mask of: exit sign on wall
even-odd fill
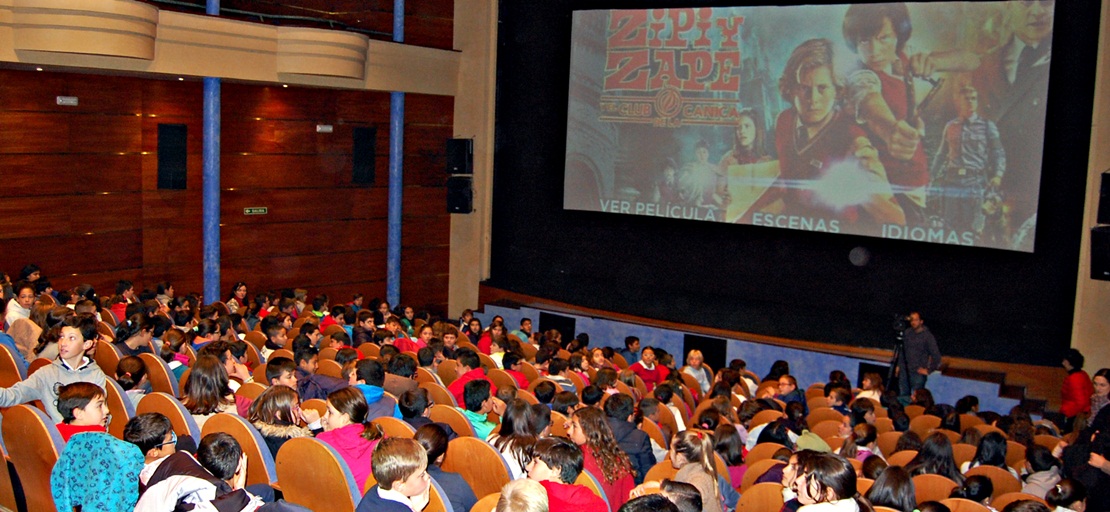
[[[268,207],[248,207],[243,210],[244,215],[264,215],[268,214]]]

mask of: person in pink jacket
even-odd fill
[[[336,450],[348,465],[359,488],[363,488],[368,477],[372,474],[371,459],[373,451],[383,436],[382,431],[367,418],[368,406],[363,394],[352,386],[330,393],[327,398],[327,412],[323,419],[324,432],[316,437],[336,449]]]

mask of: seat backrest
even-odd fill
[[[326,400],[320,399],[310,399],[302,402],[301,405],[302,410],[305,409],[310,409],[318,412],[321,418],[325,416],[327,412],[327,405]]]
[[[1022,468],[1026,457],[1026,446],[1020,443],[1011,440],[1007,440],[1006,465],[1012,468]]]
[[[1005,432],[995,426],[983,423],[985,424],[980,424],[972,426],[977,430],[983,435],[993,432],[998,433],[1008,438]]]
[[[749,463],[746,471],[740,483],[740,488],[742,493],[753,486],[757,480],[773,467],[786,464],[784,462],[774,459],[767,458],[753,463]]]
[[[925,413],[925,407],[918,405],[909,405],[904,408],[905,413],[911,420]]]
[[[416,379],[418,383],[425,382],[430,382],[437,383],[436,378],[430,371],[423,367],[418,367],[416,371]]]
[[[264,345],[267,338],[265,334],[259,331],[251,331],[244,334],[244,341],[248,342],[248,344],[253,345],[255,348],[260,350]]]
[[[977,466],[965,472],[965,476],[982,475],[987,477],[991,480],[994,490],[992,494],[992,498],[996,498],[1001,495],[1012,492],[1020,492],[1022,487],[1021,481],[1005,469],[993,466]]]
[[[1039,434],[1034,437],[1035,444],[1048,448],[1049,450],[1053,450],[1058,445],[1061,440],[1060,438],[1047,434]]]
[[[186,386],[191,373],[191,368],[185,369],[180,378],[178,384],[178,392],[176,396],[183,398],[186,396]]]
[[[13,485],[12,475],[9,471],[7,461],[9,458],[7,453],[3,446],[0,442],[0,461],[4,461],[0,465],[0,506],[14,512],[19,509],[15,496]]]
[[[751,450],[750,450],[745,458],[745,462],[750,466],[753,464],[762,460],[770,459],[776,451],[785,448],[784,446],[778,443],[769,442],[757,443]]]
[[[525,401],[531,405],[536,405],[540,403],[534,394],[525,389],[517,389],[517,398]]]
[[[254,426],[245,419],[235,414],[229,413],[219,413],[207,419],[202,430],[202,437],[212,433],[222,432],[230,435],[237,440],[247,458],[247,485],[258,484],[270,485],[278,482],[275,460],[264,439]]]
[[[331,377],[339,379],[343,378],[341,365],[333,359],[320,359],[318,365],[317,374]]]
[[[909,430],[917,433],[921,439],[925,439],[933,429],[935,429],[939,427],[942,420],[939,417],[928,414],[922,414],[910,420]]]
[[[611,510],[610,507],[607,496],[602,488],[598,478],[587,470],[583,469],[573,484],[583,486],[588,488],[604,502],[607,510]]]
[[[879,434],[876,441],[877,445],[882,453],[888,456],[894,454],[898,441],[902,438],[903,432],[893,431],[891,432],[886,432]]]
[[[959,486],[957,483],[946,477],[934,474],[922,474],[912,477],[915,491],[915,496],[918,503],[929,501],[939,501],[948,498],[951,494],[952,490]]]
[[[429,396],[435,404],[441,404],[455,407],[459,404],[457,404],[453,394],[448,391],[445,387],[433,382],[425,382],[423,383],[419,383],[418,386],[428,391]]]
[[[364,357],[375,357],[379,356],[380,352],[380,347],[378,344],[370,342],[366,342],[359,345],[357,349]]]
[[[476,496],[484,496],[498,491],[510,481],[510,470],[508,465],[500,453],[488,443],[471,436],[464,436],[460,436],[450,441],[442,469],[445,471],[459,473],[470,485]]]
[[[941,503],[948,507],[951,512],[992,512],[991,509],[979,503],[969,500],[961,498],[948,498],[940,501]]]
[[[551,411],[550,416],[550,434],[553,436],[567,437],[565,425],[568,423],[568,417],[556,411]]]
[[[324,510],[342,512],[353,512],[362,494],[356,485],[351,471],[342,457],[331,447],[325,443],[314,438],[304,437],[289,439],[282,447],[275,461],[278,480],[285,500],[315,510]]]
[[[261,353],[257,347],[250,343],[245,343],[246,349],[244,353],[248,364],[253,367],[262,367],[264,366],[261,360]]]
[[[625,358],[619,353],[615,352],[612,359],[613,364],[621,370],[627,369],[629,366],[629,364]]]
[[[810,411],[806,418],[808,424],[815,425],[824,421],[831,421],[842,422],[844,415],[837,411],[829,407],[812,408],[812,405]]]
[[[131,418],[135,416],[135,408],[130,397],[124,391],[120,385],[112,378],[107,378],[105,381],[106,401],[111,417],[111,421],[108,426],[108,432],[115,437],[122,440],[125,425]]]
[[[242,384],[236,392],[236,396],[242,396],[251,400],[254,400],[268,388],[263,384],[255,381]]]
[[[541,377],[539,373],[531,363],[522,360],[521,369],[521,374],[522,372],[530,383]]]
[[[151,387],[154,392],[160,392],[178,396],[178,389],[176,379],[165,361],[153,354],[144,353],[139,356],[143,361],[146,368]]]
[[[22,381],[26,376],[22,373],[19,365],[16,361],[16,357],[12,352],[10,348],[5,345],[0,344],[0,387],[4,388],[8,388],[18,382]]]
[[[333,360],[334,362],[338,350],[334,348],[330,347],[327,347],[320,349],[318,356],[320,361],[327,360]],[[339,327],[341,331],[343,327]],[[333,326],[329,326],[329,329]]]
[[[780,510],[783,506],[782,485],[778,483],[768,482],[755,485],[744,491],[739,500],[736,507],[736,511],[755,512],[759,512]]]
[[[275,359],[281,357],[287,358],[291,360],[295,360],[294,353],[290,350],[285,348],[276,350],[272,353],[268,359],[269,360]]]
[[[479,499],[472,507],[469,512],[490,512],[494,511],[501,497],[501,492],[493,493]],[[461,510],[456,512],[462,512]]]
[[[895,431],[893,423],[893,420],[888,417],[878,417],[875,421],[874,425],[877,431],[880,435],[884,433],[893,432]],[[882,410],[885,412],[885,409]],[[880,409],[876,409],[877,411]]]
[[[668,445],[660,427],[654,422],[648,418],[644,418],[639,428],[644,432],[661,447],[667,447]]]
[[[1042,498],[1031,494],[1019,492],[1011,492],[1000,495],[996,498],[992,498],[991,502],[991,506],[997,510],[1002,510],[1011,503],[1018,501],[1034,501],[1042,504],[1048,506],[1047,502]]]
[[[398,437],[413,438],[415,434],[414,428],[408,423],[400,419],[389,416],[382,416],[375,419],[371,422],[376,424],[380,427],[387,437]]]
[[[861,496],[865,496],[874,483],[873,479],[862,477],[857,477],[857,491]]]
[[[555,386],[556,392],[563,390],[558,384],[551,380],[546,378],[542,377],[531,381],[527,390],[535,394],[535,389],[540,383],[545,382],[549,382]]]
[[[27,372],[29,377],[36,371],[44,367],[49,366],[53,362],[49,359],[40,357],[33,360],[29,363]]]
[[[960,414],[960,428],[965,429],[976,425],[985,424],[985,421],[977,415],[969,413]]]
[[[953,455],[956,466],[959,467],[964,463],[972,460],[977,450],[977,446],[964,443],[953,444]]]
[[[430,408],[428,417],[435,422],[441,422],[450,425],[455,432],[461,437],[465,436],[474,437],[475,433],[472,425],[465,415],[454,407],[440,403],[438,402]]]
[[[673,479],[677,473],[677,469],[674,468],[670,460],[665,460],[657,463],[648,470],[644,477],[644,481],[647,482],[651,481],[660,482],[664,479]]]
[[[900,466],[904,467],[915,458],[918,452],[915,450],[903,450],[887,457],[888,464],[894,466]]]
[[[487,372],[487,378],[499,389],[519,388],[519,385],[515,379],[502,369],[493,368]]]
[[[24,403],[10,408],[3,414],[2,432],[9,455],[24,491],[27,507],[31,511],[55,511],[55,506],[51,493],[51,472],[64,446],[61,436],[50,417],[40,410]]]
[[[141,400],[136,410],[137,415],[152,412],[159,412],[170,419],[174,431],[179,437],[187,435],[193,437],[198,446],[201,438],[200,430],[194,418],[176,398],[166,393],[156,392],[147,395]]]
[[[437,369],[437,374],[442,381],[444,386],[448,386],[458,378],[457,369],[455,360],[448,359],[440,363]]]
[[[784,417],[784,413],[771,409],[761,411],[752,417],[749,431],[760,425],[774,421]]]
[[[93,356],[97,364],[104,373],[110,376],[114,376],[119,362],[122,357],[120,353],[113,343],[102,340],[98,340],[96,344]]]
[[[816,435],[822,438],[831,437],[839,435],[840,429],[843,424],[843,421],[833,420],[828,420],[817,423],[810,423],[810,430]]]

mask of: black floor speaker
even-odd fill
[[[1091,277],[1093,279],[1110,281],[1110,226],[1096,226],[1091,229],[1091,255],[1090,259]]]
[[[467,214],[473,212],[473,199],[472,178],[468,176],[454,176],[447,179],[447,209],[448,213],[456,213]]]
[[[452,175],[461,174],[473,174],[473,139],[447,139],[446,157],[447,163],[447,173]]]

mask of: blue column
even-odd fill
[[[386,300],[394,307],[400,302],[402,205],[403,145],[404,92],[392,92],[390,106],[390,132],[389,185],[386,289]],[[404,0],[394,0],[394,42],[403,42],[404,14]]]
[[[202,200],[203,250],[204,302],[209,303],[220,300],[220,126],[221,78],[205,77],[203,83],[203,177]],[[207,0],[206,13],[212,15],[219,15],[219,0]]]

